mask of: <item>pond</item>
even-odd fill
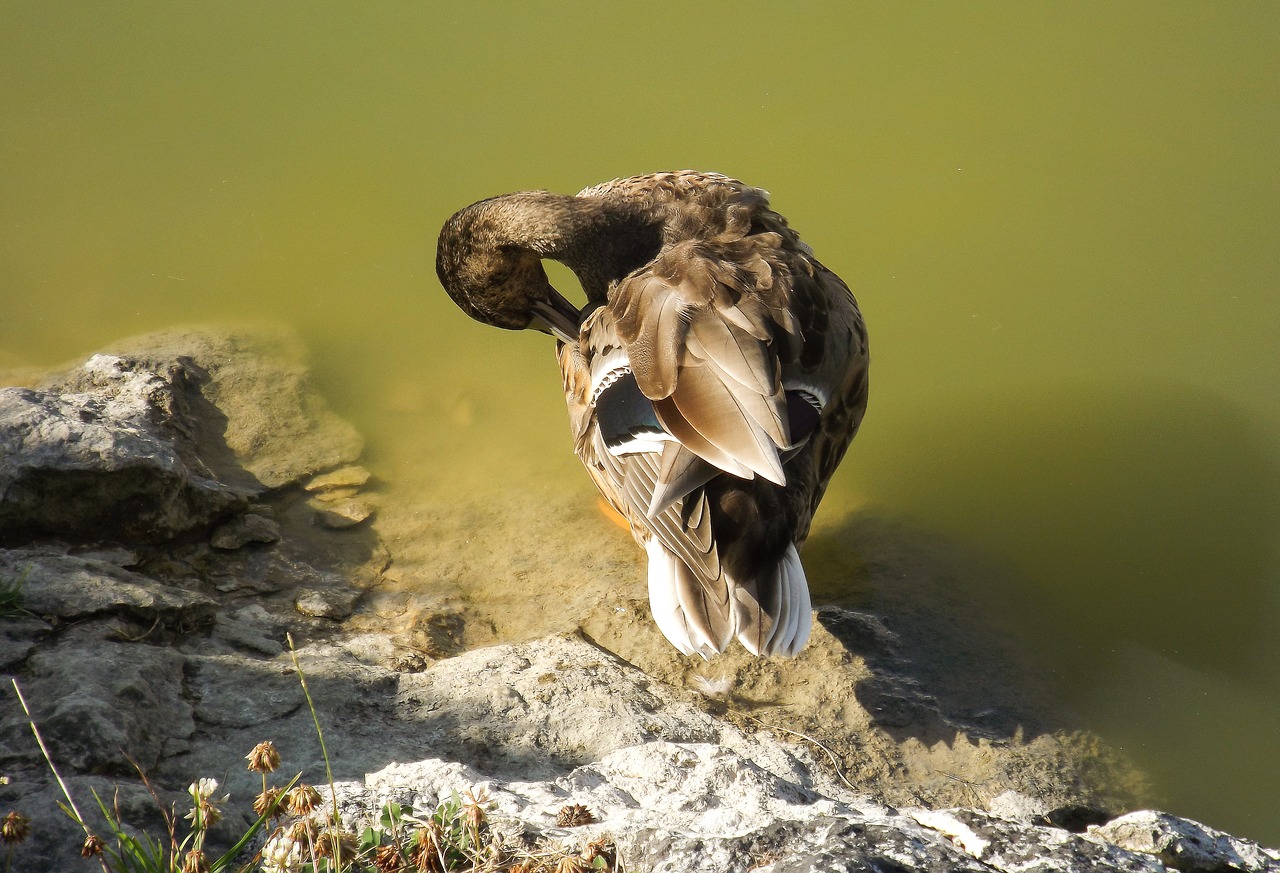
[[[1014,618],[1029,657],[1051,671],[1062,699],[1151,773],[1163,807],[1274,845],[1280,843],[1275,787],[1280,781],[1280,208],[1280,7],[1272,4],[697,4],[383,4],[130,4],[106,6],[6,2],[0,50],[0,368],[55,366],[126,336],[181,323],[285,320],[308,341],[320,390],[370,438],[369,463],[390,487],[437,495],[491,491],[518,501],[549,487],[591,501],[591,487],[572,456],[550,341],[472,324],[440,292],[433,270],[435,232],[452,211],[482,197],[531,187],[566,192],[621,175],[687,167],[718,170],[771,190],[774,204],[857,293],[872,335],[872,397],[868,417],[816,521],[815,535],[856,511],[900,518],[957,540],[1005,568],[971,596]]]

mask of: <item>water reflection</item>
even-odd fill
[[[919,415],[901,411],[895,431],[920,435],[908,445],[876,448],[877,464],[865,471],[877,491],[912,509],[920,521],[975,542],[1009,564],[1009,573],[956,575],[955,584],[976,601],[1011,612],[1025,644],[1054,671],[1061,691],[1103,730],[1151,768],[1174,808],[1188,814],[1255,829],[1265,824],[1247,816],[1248,799],[1280,780],[1280,763],[1273,754],[1280,737],[1280,673],[1276,673],[1279,563],[1275,533],[1280,525],[1280,475],[1263,431],[1246,413],[1221,396],[1188,383],[1120,381],[983,391],[929,403]],[[1222,760],[1218,768],[1200,768],[1191,763],[1208,755]]]

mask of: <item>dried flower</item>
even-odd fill
[[[265,774],[276,771],[281,762],[280,756],[272,741],[265,741],[257,744],[245,758],[248,762],[247,769],[251,771]]]
[[[296,873],[303,869],[303,848],[301,843],[284,833],[278,833],[268,839],[262,850],[261,856],[263,873]]]
[[[463,805],[464,818],[468,826],[477,834],[487,819],[487,809],[493,804],[485,788],[468,788],[465,793],[466,799]]]
[[[356,838],[351,834],[327,829],[318,835],[316,842],[316,854],[321,857],[347,862],[354,860],[358,852],[358,844]]]
[[[555,873],[589,873],[590,867],[588,863],[581,858],[576,856],[567,856],[560,859],[557,863],[555,869]]]
[[[0,841],[8,845],[18,844],[24,842],[30,834],[30,818],[16,811],[11,811],[0,822]]]
[[[375,850],[373,860],[374,867],[381,873],[398,873],[405,868],[400,849],[394,845],[381,845]]]
[[[562,807],[557,814],[557,825],[565,828],[581,826],[594,823],[598,821],[595,815],[587,808],[579,804],[573,804]]]
[[[615,845],[607,838],[599,838],[588,843],[581,854],[584,860],[590,865],[595,866],[596,859],[602,859],[605,865],[605,870],[611,871],[615,868],[617,860],[617,851]]]
[[[308,817],[299,819],[293,822],[289,829],[288,833],[292,839],[298,842],[313,845],[319,834],[319,829],[315,821]]]
[[[268,787],[254,799],[253,812],[259,816],[269,815],[272,819],[281,816],[284,812],[281,802],[283,791],[280,787]]]
[[[415,868],[422,873],[435,873],[443,870],[440,859],[442,852],[443,836],[437,823],[431,821],[425,827],[418,829],[411,859]]]
[[[103,841],[99,836],[92,834],[88,834],[85,839],[81,851],[82,858],[88,859],[89,858],[99,856],[103,853],[104,847]]]
[[[198,849],[193,849],[186,854],[181,869],[181,873],[209,873],[210,867],[204,852]]]
[[[318,790],[312,786],[305,784],[299,784],[290,790],[285,797],[285,803],[290,813],[297,815],[305,815],[316,809],[320,804],[322,799]]]

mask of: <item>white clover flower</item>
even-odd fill
[[[213,797],[218,788],[218,780],[211,778],[202,778],[188,786],[188,793],[196,804],[185,817],[192,822],[193,826],[208,828],[220,821],[222,816],[220,806],[229,800],[229,794],[224,794],[220,797]]]
[[[270,838],[264,846],[261,854],[262,864],[261,869],[262,873],[297,873],[303,869],[302,845],[291,838],[288,834],[281,832]]]

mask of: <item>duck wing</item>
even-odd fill
[[[781,486],[786,483],[780,453],[791,445],[786,393],[782,381],[782,362],[793,358],[800,341],[797,323],[789,309],[791,280],[779,234],[765,233],[725,240],[691,240],[667,246],[648,268],[625,279],[610,296],[609,306],[640,391],[652,401],[662,427],[687,450],[715,468],[746,480],[758,475]],[[660,488],[658,505],[673,496]],[[666,472],[680,468],[673,456]]]

